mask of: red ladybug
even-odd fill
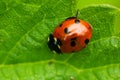
[[[48,44],[47,42],[49,48],[51,48],[49,49],[58,53],[69,53],[73,52],[78,51],[86,47],[86,46],[90,40],[92,36],[92,30],[91,25],[87,22],[83,20],[81,20],[77,18],[78,13],[77,11],[76,17],[70,17],[63,21],[60,25],[56,27],[53,33],[49,35],[48,42]]]

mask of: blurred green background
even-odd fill
[[[79,0],[79,3],[76,4],[81,4],[81,5],[79,5],[80,9],[84,8],[85,7],[89,5],[93,5],[93,4],[109,4],[117,7],[120,8],[120,0]],[[78,6],[78,5],[77,6]]]

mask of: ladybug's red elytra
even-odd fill
[[[79,19],[78,20],[77,14],[78,16],[78,10],[77,13],[75,17],[70,17],[64,20],[60,25],[56,27],[53,33],[49,35],[48,42],[48,44],[47,42],[49,48],[51,49],[49,50],[55,51],[55,52],[60,54],[61,53],[69,53],[73,52],[78,51],[86,47],[86,46],[90,40],[92,36],[92,29],[91,25],[87,22],[83,20]]]

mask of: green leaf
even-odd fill
[[[120,2],[116,0],[116,1],[111,0],[107,2],[107,0],[103,0],[103,2],[95,1],[95,3],[92,2],[95,0],[86,1],[86,4],[82,1],[78,0],[74,1],[68,0],[61,0],[57,1],[53,0],[49,1],[49,0],[13,0],[4,0],[6,1],[1,0],[0,3],[0,80],[119,80],[120,78],[120,42],[120,11],[119,6]],[[91,24],[93,29],[93,34],[92,38],[90,42],[86,48],[78,52],[76,52],[72,54],[61,54],[63,55],[53,54],[49,49],[47,46],[47,39],[49,34],[53,31],[56,26],[60,24],[63,20],[67,18],[67,17],[74,16],[76,12],[79,8],[79,18],[85,20]],[[85,4],[84,7],[83,5],[82,7],[83,3]],[[112,4],[110,5],[107,4]]]
[[[77,0],[77,7],[79,7],[81,9],[89,5],[100,4],[109,4],[120,8],[120,4],[119,6],[120,2],[119,0],[108,0],[110,1],[106,0],[88,0],[90,1],[86,0],[82,1],[81,0]]]

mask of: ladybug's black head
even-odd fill
[[[51,34],[50,34],[48,39],[48,43],[47,43],[49,48],[50,48],[51,51],[54,51],[60,54],[61,52],[60,48],[61,42],[60,40],[56,38]]]

